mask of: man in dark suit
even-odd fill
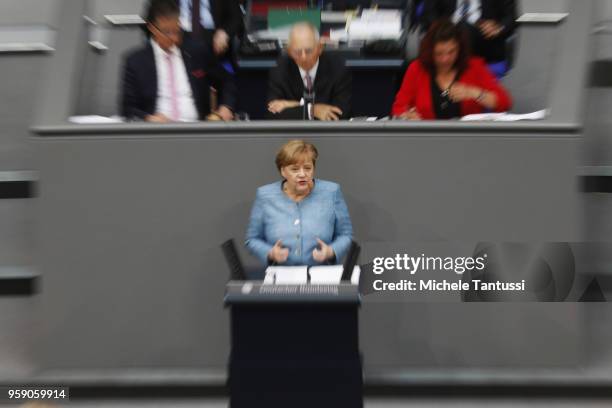
[[[319,38],[318,31],[310,23],[296,23],[290,33],[288,47],[288,56],[284,56],[279,59],[277,67],[272,70],[270,74],[268,87],[268,105],[269,117],[275,119],[302,119],[335,120],[349,118],[351,106],[351,76],[344,66],[344,62],[327,54],[323,54],[323,45]]]
[[[515,0],[425,0],[423,16],[422,21],[426,30],[435,19],[444,17],[451,18],[455,23],[464,24],[470,34],[474,54],[481,56],[489,63],[494,63],[506,60],[506,39],[514,33],[516,26],[517,11]]]
[[[229,51],[231,43],[231,39],[242,34],[244,29],[242,15],[238,0],[180,0],[181,16],[181,24],[184,30],[188,32],[196,40],[201,40],[213,50],[216,55],[223,56]]]
[[[218,64],[215,59],[202,50],[188,49],[182,45],[182,32],[179,25],[179,9],[175,0],[151,0],[147,15],[147,28],[151,38],[145,46],[132,52],[127,56],[124,67],[120,105],[121,115],[129,119],[137,118],[153,122],[192,121],[205,119],[232,120],[236,94],[236,87],[231,77]],[[211,112],[210,99],[210,88],[212,84],[220,93],[220,106]]]

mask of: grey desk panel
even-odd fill
[[[572,241],[582,239],[577,191],[574,184],[577,140],[575,132],[495,132],[494,127],[474,135],[464,132],[423,131],[428,124],[403,137],[391,123],[388,135],[383,128],[351,137],[346,127],[336,134],[331,127],[270,127],[271,133],[256,127],[246,133],[219,132],[145,135],[142,129],[139,134],[48,136],[34,139],[40,163],[39,231],[43,313],[36,338],[36,358],[44,368],[106,368],[155,366],[214,368],[225,367],[229,341],[227,312],[222,309],[227,270],[219,245],[229,237],[242,240],[256,187],[279,179],[273,163],[276,149],[290,137],[306,137],[319,147],[318,177],[340,182],[350,211],[357,241],[371,242],[431,239],[513,241]],[[395,366],[418,364],[436,366],[470,364],[455,357],[475,327],[468,322],[494,318],[491,307],[470,307],[470,314],[449,314],[457,305],[423,306],[435,312],[418,315],[416,306],[364,302],[361,321],[366,369],[383,366],[395,355]],[[494,319],[516,322],[497,336],[483,334],[479,339],[480,363],[510,367],[521,365],[574,364],[579,358],[580,329],[575,319],[558,328],[555,324],[536,327],[534,321],[567,321],[567,309],[550,309],[527,319],[540,305],[500,309]],[[429,333],[433,318],[446,314],[453,316],[454,326],[436,326],[437,342],[430,344],[432,352],[415,359],[405,344],[417,332]],[[516,356],[518,339],[541,345],[553,332],[569,339],[554,349],[535,348],[540,352]],[[381,331],[380,324],[394,324],[392,331]]]
[[[245,282],[235,281],[230,281],[226,287],[226,293],[224,299],[224,303],[229,306],[235,304],[278,304],[280,308],[284,304],[360,304],[360,297],[357,286],[349,284],[329,285],[313,285],[309,284],[285,285],[272,285],[264,284],[260,281]]]
[[[364,58],[360,59],[346,59],[345,63],[347,67],[376,68],[374,67],[389,68],[399,68],[404,62],[404,60],[398,59],[369,59]],[[276,58],[271,59],[255,59],[251,60],[247,59],[242,59],[238,61],[238,67],[245,69],[262,69],[266,70],[277,66]]]
[[[418,137],[435,135],[443,137],[468,136],[507,136],[522,138],[532,138],[534,134],[554,138],[576,137],[582,129],[581,123],[555,122],[549,120],[513,122],[465,122],[453,120],[449,121],[379,121],[373,122],[357,121],[353,122],[345,121],[340,122],[266,121],[220,123],[216,122],[196,123],[156,124],[142,122],[102,125],[78,125],[74,124],[56,125],[39,125],[32,128],[34,134],[44,137],[60,137],[103,136],[120,138],[141,136],[146,138],[167,137],[195,137],[200,139],[215,138],[253,137],[256,133],[258,138],[276,137],[289,131],[313,134],[322,132],[339,137],[368,137],[375,133],[383,132],[386,137]]]

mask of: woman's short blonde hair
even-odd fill
[[[300,140],[291,140],[282,146],[278,152],[275,160],[277,168],[280,172],[282,168],[303,161],[311,160],[314,166],[318,157],[318,152],[316,148],[313,144]]]

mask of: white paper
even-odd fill
[[[343,271],[343,265],[323,265],[321,266],[312,266],[309,268],[310,280],[310,284],[338,284],[340,283]]]
[[[343,271],[343,265],[325,265],[323,266],[312,266],[309,268],[310,280],[310,284],[340,284]],[[351,284],[357,285],[359,281],[360,271],[360,266],[356,264],[351,275]]]
[[[395,21],[381,22],[375,21],[373,22],[365,20],[353,20],[348,29],[348,35],[351,40],[358,39],[370,40],[371,39],[399,39],[401,36],[401,21]]]
[[[531,120],[540,120],[545,119],[548,114],[548,109],[538,111],[524,114],[515,114],[509,113],[504,115],[497,119],[499,121],[508,121]]]
[[[351,14],[350,12],[340,11],[321,11],[321,22],[324,23],[346,23],[346,22]]]
[[[263,284],[303,284],[307,283],[308,266],[269,266],[266,270],[266,275]]]
[[[359,265],[356,265],[353,270],[350,281],[351,281],[351,284],[356,285],[360,284],[359,283],[360,275],[361,270]]]
[[[108,117],[96,115],[85,115],[83,116],[72,116],[68,118],[68,122],[79,124],[99,124],[118,123],[122,123],[121,118],[115,116],[111,117]]]
[[[400,10],[387,10],[367,9],[362,11],[361,18],[352,20],[348,27],[348,34],[350,39],[362,39],[366,40],[375,39],[400,39],[402,31],[402,16]]]
[[[249,34],[249,38],[253,41],[258,40],[275,40],[288,41],[289,36],[292,26],[284,26],[273,29],[269,29],[256,31]]]
[[[339,29],[331,29],[330,32],[330,41],[338,41],[338,42],[342,41],[346,41],[348,38],[348,34],[345,28],[341,28]]]
[[[459,120],[464,121],[503,121],[507,122],[525,120],[540,120],[545,119],[549,112],[548,109],[545,109],[534,112],[523,114],[516,114],[504,112],[502,113],[491,113],[473,114],[464,116]]]
[[[360,121],[373,122],[378,120],[378,118],[374,116],[370,117],[366,117],[362,116],[363,117],[353,117],[348,120],[351,121]]]
[[[362,21],[363,20],[383,22],[401,22],[402,14],[400,10],[394,9],[363,9],[360,17]]]

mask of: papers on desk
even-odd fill
[[[459,120],[464,121],[501,121],[508,122],[524,120],[540,120],[545,119],[549,112],[548,109],[538,111],[524,114],[514,114],[505,112],[499,113],[491,113],[473,114],[464,116]]]
[[[343,265],[325,265],[323,266],[311,266],[308,271],[310,276],[310,284],[340,284],[343,271]],[[357,285],[359,281],[360,271],[360,266],[356,264],[351,275],[351,284]]]
[[[378,117],[374,116],[370,117],[364,116],[360,117],[352,117],[348,120],[351,121],[360,121],[373,122],[378,120]]]
[[[349,18],[354,13],[350,11],[321,11],[321,22],[330,24],[333,23],[340,24],[345,24]]]
[[[265,277],[263,283],[268,284],[287,285],[304,284],[308,283],[308,277],[310,274],[310,284],[340,284],[344,265],[321,265],[319,266],[271,266],[266,269]],[[356,285],[359,281],[360,271],[360,267],[356,265],[351,276],[351,283]]]
[[[123,123],[122,117],[114,116],[108,117],[96,115],[84,115],[80,116],[72,116],[68,118],[69,122],[77,124],[106,124],[119,123]]]
[[[287,42],[288,40],[291,29],[291,26],[285,26],[280,28],[261,30],[253,32],[248,35],[249,40],[253,41],[262,40],[268,40],[279,41]]]
[[[367,21],[376,22],[388,23],[389,22],[393,23],[401,21],[402,14],[401,10],[395,9],[363,9],[360,18]]]
[[[266,269],[266,273],[263,284],[300,284],[307,283],[308,266],[271,266]]]
[[[363,40],[386,39],[399,39],[401,36],[401,22],[399,21],[395,23],[391,22],[387,23],[383,22],[375,22],[356,20],[350,24],[347,35],[350,40],[354,40],[359,39]]]
[[[367,9],[362,11],[360,18],[351,21],[348,27],[348,38],[352,40],[357,39],[369,40],[376,39],[400,39],[402,31],[402,15],[400,10],[387,10]]]
[[[339,42],[342,41],[348,41],[348,33],[346,29],[347,28],[340,28],[338,29],[331,29],[330,32],[329,37],[331,41]]]

